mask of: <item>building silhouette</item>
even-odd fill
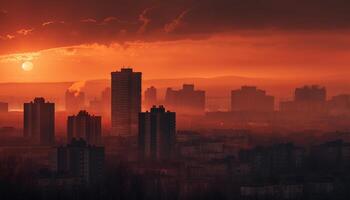
[[[111,72],[111,80],[111,117],[112,135],[118,136],[137,135],[138,121],[138,113],[141,112],[141,86],[142,72],[135,72],[130,68],[122,68],[121,71]]]
[[[163,106],[157,107],[153,106],[150,111],[139,113],[139,148],[140,158],[146,160],[162,160],[171,158],[173,150],[175,144],[176,122],[176,117],[175,112],[166,112]]]
[[[104,170],[104,166],[105,156],[104,147],[88,145],[83,139],[74,139],[66,146],[60,146],[56,148],[53,154],[53,159],[52,167],[55,172],[62,174],[66,174],[73,177],[77,177],[81,179],[81,181],[88,184],[92,183],[96,183],[103,178]]]
[[[183,88],[179,90],[174,90],[171,88],[167,88],[165,100],[166,105],[169,109],[174,110],[178,113],[181,114],[203,114],[205,111],[205,91],[199,90],[195,90],[193,84],[183,84]]]
[[[100,143],[101,141],[101,116],[97,116],[91,115],[87,112],[83,110],[76,115],[70,116],[68,116],[67,123],[67,137],[68,141],[70,141],[74,138],[80,139],[80,138],[85,140],[88,144],[92,144],[96,145]]]
[[[54,103],[45,102],[45,99],[41,97],[36,97],[33,102],[28,103],[24,103],[24,136],[30,138],[34,142],[38,144],[45,145],[50,145],[54,144],[55,138],[54,130],[55,124],[55,107]]]
[[[265,147],[259,146],[249,150],[241,150],[239,153],[239,160],[243,163],[248,163],[251,165],[252,171],[255,175],[259,176],[268,177],[279,174],[279,175],[284,174],[294,173],[302,168],[304,164],[305,156],[305,148],[295,146],[293,143],[283,143],[281,144],[273,144],[275,145]]]
[[[328,102],[328,107],[330,116],[331,115],[336,115],[334,116],[341,115],[350,115],[350,95],[348,94],[341,94],[331,98]]]
[[[8,108],[8,103],[4,102],[0,102],[0,113],[7,113],[9,109]]]
[[[157,104],[157,90],[154,86],[150,86],[152,87],[147,88],[144,94],[144,104],[147,110],[148,109],[152,107],[152,106]]]
[[[241,89],[231,91],[231,111],[235,112],[239,111],[250,112],[273,112],[274,110],[274,97],[266,94],[267,93],[263,90],[257,89],[257,87],[253,86],[242,86]]]
[[[73,91],[67,90],[65,94],[65,101],[66,111],[71,114],[76,113],[85,108],[85,93],[76,91]]]
[[[280,103],[280,109],[283,113],[284,112],[303,114],[308,114],[317,115],[328,112],[327,111],[326,92],[326,88],[315,85],[311,85],[313,86],[305,86],[300,88],[296,88],[294,94],[294,100],[292,101],[285,101]]]
[[[300,88],[296,88],[295,91],[295,101],[298,102],[325,102],[326,100],[326,91],[325,87],[320,87],[316,85],[311,85],[313,86],[305,86]]]

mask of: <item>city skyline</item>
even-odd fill
[[[0,199],[57,200],[149,200],[213,200],[348,200],[350,196],[350,55],[350,0],[107,0],[0,0]]]

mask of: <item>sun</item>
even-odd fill
[[[25,71],[31,71],[32,70],[34,66],[32,62],[28,61],[27,61],[23,63],[22,64],[22,69]]]

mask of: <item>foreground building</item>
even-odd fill
[[[57,147],[53,155],[53,165],[52,167],[55,172],[62,174],[66,174],[72,177],[79,178],[82,182],[87,183],[96,183],[103,178],[104,168],[104,162],[105,158],[104,147],[92,146],[87,144],[84,140],[80,139],[78,140],[74,139],[67,146],[63,146]]]
[[[80,138],[86,140],[88,144],[92,144],[96,145],[100,143],[101,139],[101,116],[97,116],[91,115],[87,112],[83,110],[84,111],[80,111],[77,115],[69,116],[68,115],[67,124],[67,138],[70,142],[73,138],[80,139]]]
[[[111,108],[112,112],[111,117],[112,135],[117,136],[124,136],[137,135],[138,119],[138,115],[141,110],[141,82],[142,72],[135,72],[130,68],[122,68],[121,71],[112,72],[111,75]]]
[[[165,109],[163,106],[157,107],[152,107],[150,112],[143,112],[139,114],[139,150],[141,158],[147,160],[162,160],[171,158],[173,149],[175,144],[176,122],[176,117],[174,112],[165,111]]]
[[[55,126],[55,107],[54,103],[45,102],[45,99],[41,97],[36,97],[33,102],[28,103],[24,103],[24,136],[31,139],[34,143],[44,145],[53,145],[55,140],[54,128]]]

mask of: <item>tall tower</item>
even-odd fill
[[[91,115],[87,112],[83,110],[76,115],[70,116],[68,116],[67,123],[67,135],[68,143],[72,141],[73,138],[80,139],[84,139],[89,144],[91,144],[96,145],[100,143],[101,137],[101,116],[97,116]]]
[[[139,151],[141,159],[150,160],[162,160],[171,158],[172,152],[175,144],[176,124],[176,116],[175,112],[166,112],[163,106],[156,107],[152,107],[150,112],[143,112],[139,114],[139,137],[138,135],[139,143]]]
[[[111,72],[111,88],[112,92],[111,97],[111,122],[112,130],[111,134],[115,136],[124,136],[137,135],[138,125],[138,115],[141,110],[141,86],[142,72],[135,72],[130,68],[122,68],[121,71]]]
[[[43,145],[50,145],[54,144],[55,136],[54,131],[55,111],[55,107],[54,103],[45,102],[45,99],[41,97],[36,97],[32,102],[28,103],[24,103],[24,136],[32,139],[35,143]]]

